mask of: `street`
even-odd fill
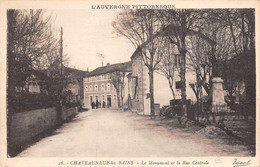
[[[150,117],[138,115],[129,111],[125,112],[117,110],[100,109],[79,113],[71,122],[66,123],[60,128],[53,132],[53,134],[40,140],[19,154],[17,157],[159,157],[202,156],[249,156],[250,152],[242,145],[229,145],[217,138],[209,138],[195,133],[187,132],[183,129],[177,128],[170,128],[156,120],[152,120]]]

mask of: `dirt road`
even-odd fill
[[[185,131],[184,129],[167,127],[166,125],[155,120],[152,120],[148,117],[138,115],[135,113],[119,111],[115,110],[99,109],[80,113],[70,122],[65,124],[51,135],[39,141],[19,154],[18,157],[101,157],[159,157],[202,156],[249,156],[250,152],[242,145],[229,145],[217,138],[208,138],[203,135],[200,135]]]

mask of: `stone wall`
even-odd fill
[[[18,152],[22,150],[24,148],[22,148],[26,143],[30,143],[35,138],[40,135],[53,129],[57,126],[57,112],[55,107],[50,108],[33,110],[19,113],[16,113],[12,116],[8,130],[8,144],[10,151],[11,152]],[[77,107],[72,107],[74,108],[69,108],[67,109],[63,108],[62,115],[62,121],[65,121],[72,117],[78,112]],[[10,153],[14,155],[15,155],[15,153]]]
[[[78,111],[78,108],[76,107],[71,107],[73,108],[63,109],[62,112],[62,121],[65,121],[75,115],[75,113],[79,112]]]
[[[20,146],[29,141],[36,136],[56,126],[57,122],[57,114],[56,109],[54,106],[53,108],[41,109],[33,110],[25,112],[17,113],[13,114],[12,116],[9,131],[9,139],[8,141],[10,146],[15,148],[16,147]]]

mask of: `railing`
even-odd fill
[[[210,112],[216,114],[222,114],[227,113],[231,111],[227,104],[221,104],[217,105],[213,105],[209,108],[211,108]]]

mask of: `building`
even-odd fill
[[[128,86],[129,97],[131,98],[132,108],[135,111],[145,115],[150,115],[151,113],[150,109],[149,88],[149,80],[148,69],[145,65],[141,56],[138,52],[138,50],[136,50],[131,57],[132,67],[132,72],[128,76],[128,82],[129,88]],[[168,82],[165,76],[162,75],[159,70],[154,70],[154,96],[155,110],[155,114],[159,114],[160,107],[164,105],[169,105],[169,101],[173,98]],[[187,95],[186,98],[196,102],[196,98],[194,93],[190,86],[191,83],[195,83],[196,79],[196,75],[193,71],[186,69],[186,91]],[[177,68],[174,74],[174,80],[173,87],[175,94],[175,99],[181,99],[181,80]],[[180,63],[177,56],[175,63],[177,63],[176,67],[178,68],[180,67]]]
[[[111,81],[111,78],[112,74],[117,72],[124,73],[124,85],[125,89],[122,90],[124,91],[119,93],[124,97],[123,100],[124,104],[127,100],[127,95],[128,95],[127,91],[128,83],[126,77],[131,71],[132,66],[131,65],[131,61],[123,63],[113,64],[112,65],[108,64],[105,66],[99,67],[92,71],[87,74],[84,79],[84,108],[92,108],[92,105],[94,102],[95,106],[98,102],[98,107],[108,107],[117,108],[118,106],[118,98],[115,87],[114,86]]]
[[[26,75],[22,76],[26,79],[24,80],[26,81],[22,82],[24,84],[18,85],[15,87],[15,91],[21,93],[28,93],[35,94],[42,93],[46,93],[46,82],[45,82],[48,77],[43,71],[33,70],[31,72]]]
[[[66,78],[68,82],[67,87],[66,85],[65,92],[66,90],[68,94],[67,97],[67,102],[71,103],[75,103],[82,102],[82,104],[84,100],[83,87],[83,78],[86,76],[88,72],[68,67],[64,67],[63,71],[64,75]]]
[[[25,84],[26,82],[26,86],[25,86],[27,89],[29,93],[39,93],[41,92],[40,85],[38,84],[39,82],[36,76],[36,75],[33,74],[27,78]]]

